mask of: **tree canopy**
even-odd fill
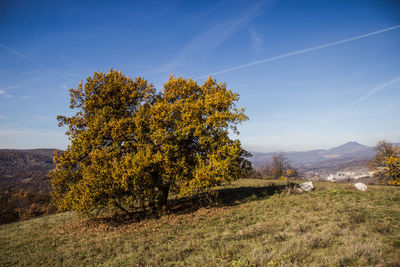
[[[375,173],[378,177],[379,180],[383,183],[400,186],[400,150],[399,146],[396,146],[390,143],[383,141],[379,141],[376,147],[377,153],[372,161],[370,165],[371,168]]]
[[[250,167],[250,162],[245,159],[250,154],[242,148],[239,140],[231,140],[229,136],[230,132],[238,134],[237,125],[247,119],[243,109],[235,108],[239,96],[226,87],[225,83],[218,83],[210,77],[201,86],[191,79],[177,78],[170,76],[162,91],[157,92],[153,85],[140,77],[133,80],[113,69],[107,74],[99,72],[88,78],[84,86],[80,83],[77,89],[70,89],[70,108],[77,111],[73,117],[58,116],[59,126],[68,125],[67,133],[71,143],[63,153],[56,153],[54,159],[56,167],[50,172],[54,203],[62,210],[75,210],[83,212],[115,210],[126,213],[136,210],[159,212],[165,210],[169,193],[173,192],[177,196],[187,196],[200,192],[208,191],[220,184],[234,180],[246,174]]]

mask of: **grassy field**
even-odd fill
[[[181,208],[159,219],[148,219],[138,222],[116,225],[111,223],[90,221],[73,213],[63,213],[0,226],[0,266],[18,265],[49,266],[260,266],[400,266],[400,188],[380,186],[370,186],[367,192],[357,191],[349,184],[316,183],[316,190],[306,194],[296,194],[285,188],[283,182],[274,185],[271,181],[250,179],[238,181],[228,187],[220,189],[216,203],[212,205],[196,205],[191,208]]]

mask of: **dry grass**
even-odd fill
[[[134,223],[116,225],[102,221],[94,222],[80,217],[73,213],[64,213],[0,226],[0,265],[71,266],[81,265],[86,266],[235,266],[400,266],[400,188],[377,186],[370,186],[367,192],[355,191],[352,186],[344,184],[316,183],[316,191],[306,194],[296,194],[290,189],[286,189],[269,181],[255,179],[238,181],[229,187],[220,189],[216,202],[212,205],[199,205],[189,210],[179,209],[175,212],[159,219],[149,219]]]

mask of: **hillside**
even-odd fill
[[[6,149],[0,149],[0,189],[23,189],[31,191],[49,190],[48,173],[54,166],[53,163],[53,156],[56,149],[32,149],[28,150]]]
[[[28,150],[6,149],[0,149],[0,223],[9,222],[33,217],[45,214],[55,213],[55,207],[50,204],[50,184],[48,175],[49,171],[54,167],[52,159],[55,149],[34,149]]]
[[[72,213],[63,213],[0,226],[0,265],[35,266],[96,266],[100,265],[111,266],[400,266],[400,188],[381,186],[370,186],[367,192],[356,191],[351,184],[336,184],[320,182],[316,184],[316,190],[307,194],[293,194],[282,185],[272,185],[270,181],[252,179],[237,181],[231,186],[219,189],[218,200],[212,205],[199,205],[188,209],[178,209],[170,214],[159,219],[148,219],[143,221],[119,224],[105,221],[89,221]]]

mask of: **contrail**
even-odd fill
[[[316,46],[309,48],[304,49],[291,52],[276,56],[256,61],[236,66],[225,69],[212,73],[195,78],[196,79],[200,79],[205,78],[209,76],[213,76],[232,71],[248,67],[265,63],[292,56],[301,54],[329,47],[334,46],[345,43],[360,39],[367,38],[367,37],[394,30],[400,28],[400,25],[396,25],[391,27],[372,32],[350,38],[337,41]]]
[[[393,79],[378,85],[367,93],[360,97],[352,103],[348,105],[338,109],[326,115],[324,120],[317,121],[313,126],[316,127],[325,124],[330,119],[335,116],[342,114],[344,115],[350,109],[366,99],[384,89],[389,86],[397,83],[400,82],[400,76],[397,76],[397,77]],[[301,128],[297,131],[304,130],[305,127]]]
[[[398,82],[400,82],[400,76],[397,76],[397,77],[391,80],[381,84],[374,88],[364,95],[359,98],[355,101],[349,105],[348,105],[346,109],[353,107],[366,99],[371,96],[384,89],[389,86]]]
[[[2,44],[0,44],[0,48],[1,47],[7,50],[24,59],[32,63],[41,67],[42,68],[52,72],[63,78],[73,82],[76,83],[76,81],[61,73],[44,65],[41,63],[34,60],[19,52],[13,49]]]

